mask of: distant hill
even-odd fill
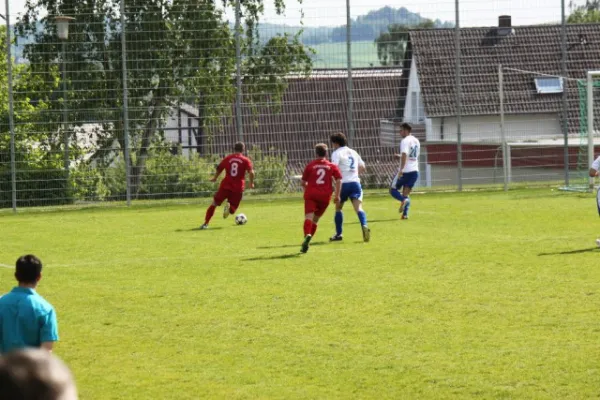
[[[377,10],[371,11],[365,15],[352,19],[352,41],[373,41],[392,24],[415,25],[427,19],[419,14],[410,11],[404,7],[398,8],[384,7]],[[325,43],[346,42],[346,25],[334,27],[330,26],[312,27],[293,26],[267,23],[261,23],[258,28],[261,40],[267,40],[274,35],[286,33],[295,34],[302,30],[302,42],[307,45],[314,45]],[[434,27],[439,28],[451,28],[455,26],[452,22],[446,22],[436,19],[434,22]]]
[[[404,7],[396,8],[385,7],[369,12],[352,20],[352,42],[357,44],[353,49],[354,67],[364,67],[379,65],[373,41],[392,24],[415,25],[427,19],[419,14],[410,11]],[[346,42],[346,26],[330,26],[312,27],[265,23],[259,23],[258,30],[260,41],[265,42],[275,35],[287,33],[294,35],[301,32],[301,41],[308,46],[313,46],[317,53],[313,58],[316,67],[339,68],[345,65],[346,46],[336,45]],[[33,42],[34,38],[18,38],[17,43],[13,50],[17,60],[21,60],[24,44]],[[436,19],[433,24],[437,28],[451,28],[455,25],[451,22],[446,22]]]

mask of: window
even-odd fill
[[[563,93],[563,78],[559,77],[535,77],[535,83],[538,94],[542,94]]]

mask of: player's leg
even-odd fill
[[[224,206],[223,211],[223,217],[224,219],[228,218],[231,213],[231,199],[234,194],[231,190],[226,190],[224,195],[227,200],[227,201]]]
[[[241,192],[230,192],[229,195],[228,200],[229,210],[228,210],[230,214],[235,214],[235,213],[239,207],[243,197],[243,193]]]
[[[390,191],[391,196],[397,200],[401,202],[404,202],[404,198],[400,191],[402,187],[401,181],[398,176],[397,174],[393,179],[391,184]]]
[[[328,207],[331,200],[331,197],[320,199],[316,202],[316,208],[314,212],[314,215],[312,219],[312,224],[311,235],[313,238],[316,233],[318,226],[318,222]]]
[[[313,222],[314,214],[317,209],[317,203],[312,199],[305,199],[304,205],[305,213],[305,217],[303,226],[304,238],[301,248],[301,253],[305,253],[308,251],[310,240],[311,242],[312,236]]]
[[[343,211],[342,211],[344,203],[347,201],[349,193],[348,192],[348,187],[347,183],[343,183],[341,192],[340,196],[341,200],[340,203],[336,204],[336,210],[334,218],[336,229],[336,234],[330,238],[330,241],[339,241],[343,240],[342,233],[343,235]]]
[[[360,223],[363,236],[363,242],[370,242],[370,229],[367,224],[367,217],[365,212],[362,207],[362,201],[358,199],[353,199],[352,202],[354,209],[356,212]]]
[[[403,196],[406,198],[401,207],[402,219],[408,219],[408,214],[411,203],[410,198],[410,194],[418,178],[418,172],[416,171],[405,174],[406,176],[403,188]]]
[[[367,243],[370,239],[370,230],[367,224],[367,217],[362,205],[363,194],[361,185],[357,182],[352,183],[352,188],[351,192],[349,196],[351,200],[354,209],[358,217],[360,223],[363,236],[363,241]]]
[[[412,187],[410,184],[411,178],[410,180],[411,173],[404,173],[401,177],[397,177],[395,187],[398,193],[398,197],[397,197],[400,201],[399,213],[404,214],[405,208],[409,202],[408,198],[406,194],[407,193],[409,194]]]
[[[221,204],[225,199],[226,194],[223,191],[219,190],[214,194],[213,201],[206,211],[204,223],[201,227],[201,229],[207,229],[210,222],[215,212],[216,207],[220,206]]]

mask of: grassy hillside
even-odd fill
[[[323,43],[311,46],[317,53],[313,56],[314,68],[346,68],[347,64],[347,48],[346,43]],[[373,41],[360,41],[352,43],[352,66],[355,68],[363,68],[373,66],[381,66],[378,59],[376,47]]]

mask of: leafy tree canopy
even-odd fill
[[[130,121],[132,185],[136,192],[153,140],[158,139],[169,111],[178,103],[185,102],[198,106],[201,130],[205,130],[230,113],[236,89],[235,32],[225,18],[223,8],[233,8],[235,0],[224,0],[220,6],[210,0],[126,0],[125,5],[128,101]],[[29,61],[32,74],[48,80],[64,55],[67,64],[68,104],[70,123],[77,125],[92,123],[102,126],[94,134],[99,147],[95,157],[97,161],[111,162],[106,159],[116,140],[124,149],[123,120],[123,64],[121,38],[123,31],[120,18],[120,0],[28,0],[24,14],[15,26],[20,36],[35,39],[24,47],[24,56]],[[240,3],[244,31],[241,35],[243,89],[246,101],[271,104],[280,99],[286,88],[285,74],[306,73],[311,69],[310,51],[300,43],[297,36],[284,35],[274,37],[265,44],[258,42],[257,28],[266,0],[245,0]],[[64,54],[57,38],[54,18],[59,15],[75,17]],[[283,0],[273,0],[278,13],[282,14],[286,8]],[[52,107],[59,108],[62,103],[55,102]]]

